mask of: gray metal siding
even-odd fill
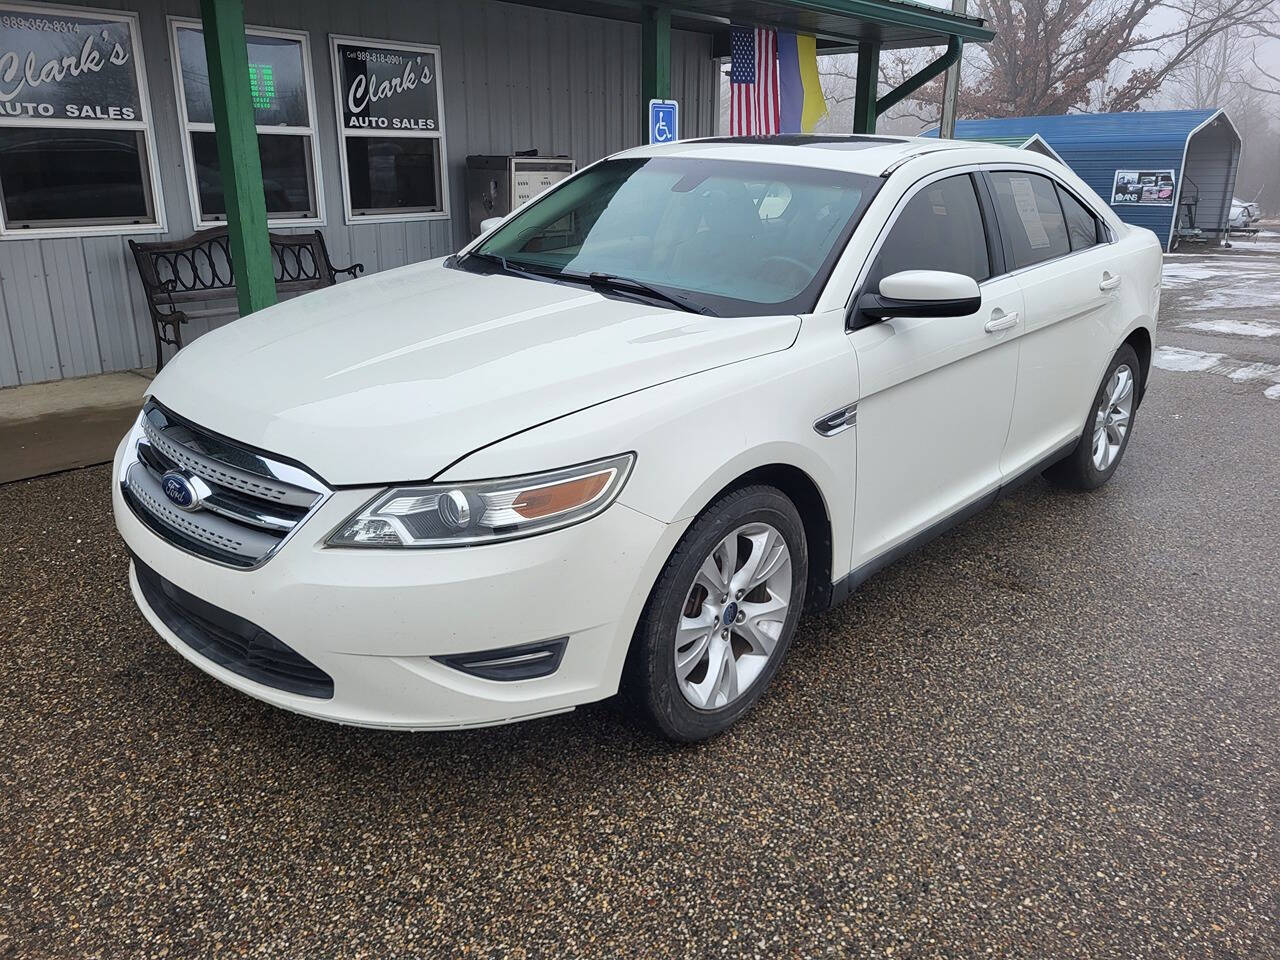
[[[322,229],[333,260],[339,267],[359,260],[369,273],[451,253],[466,241],[465,162],[467,154],[500,154],[529,149],[571,156],[581,165],[640,142],[641,118],[639,25],[487,0],[448,0],[411,4],[341,0],[245,0],[247,24],[309,31],[315,87],[316,120],[326,224]],[[344,224],[329,37],[333,33],[440,45],[451,220]],[[0,387],[154,364],[154,341],[141,287],[125,236],[0,241]],[[189,235],[194,229],[175,96],[167,16],[199,17],[198,0],[91,0],[83,5],[138,12],[168,233],[139,234],[140,241]],[[680,102],[685,137],[714,135],[718,110],[716,69],[708,34],[672,33],[672,93]],[[208,322],[194,321],[183,330],[188,341],[208,330]]]
[[[1198,202],[1196,210],[1196,221],[1199,228],[1224,232],[1228,224],[1239,159],[1240,143],[1234,132],[1223,120],[1219,120],[1192,136],[1187,144],[1187,159],[1181,187],[1181,199],[1188,199],[1195,195],[1198,187]]]

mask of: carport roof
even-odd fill
[[[995,35],[979,17],[956,14],[909,0],[679,0],[669,6],[673,28],[713,34],[726,33],[731,25],[770,27],[816,36],[822,48],[855,46],[861,41],[875,41],[885,48],[906,48],[945,45],[952,36],[967,41],[987,42]],[[641,22],[645,5],[631,0],[514,0],[529,5],[606,18]]]

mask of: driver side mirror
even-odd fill
[[[964,316],[975,314],[981,307],[981,293],[976,281],[969,276],[950,272],[926,270],[906,270],[881,279],[878,293],[863,293],[856,305],[856,314],[873,321],[894,317],[924,318]]]
[[[505,218],[501,216],[482,219],[480,226],[480,236],[490,232],[502,223]]]

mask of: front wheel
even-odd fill
[[[1141,386],[1139,361],[1136,352],[1129,344],[1124,344],[1115,354],[1103,378],[1077,446],[1071,454],[1045,471],[1045,476],[1057,485],[1082,490],[1095,489],[1107,481],[1115,471],[1126,449],[1131,435],[1134,415]]]
[[[663,569],[633,638],[624,680],[634,705],[667,738],[683,742],[704,740],[725,730],[757,703],[785,656],[806,594],[807,548],[802,522],[790,499],[773,487],[752,486],[726,494],[706,509],[690,527]]]

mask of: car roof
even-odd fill
[[[671,144],[642,146],[624,151],[614,156],[625,158],[668,156],[780,163],[882,176],[889,169],[914,156],[937,153],[972,153],[975,162],[992,160],[995,153],[1007,159],[1027,160],[1027,152],[985,143],[927,138],[868,135],[790,135],[757,137],[716,137],[681,141]]]

